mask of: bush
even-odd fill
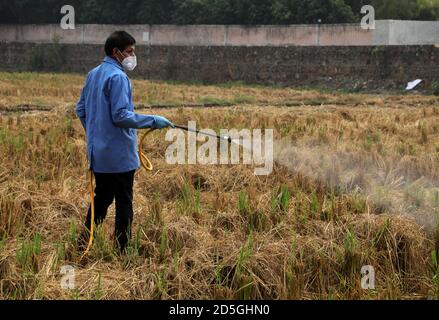
[[[435,95],[439,95],[439,82],[435,81],[431,84],[431,92]]]

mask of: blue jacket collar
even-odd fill
[[[106,56],[103,61],[104,63],[108,63],[111,64],[120,69],[123,71],[124,71],[124,69],[122,65],[115,59],[111,57],[107,56]]]

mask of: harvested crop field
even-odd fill
[[[141,113],[162,115],[176,123],[186,125],[190,119],[196,121],[198,128],[225,129],[274,128],[274,169],[269,176],[256,176],[252,165],[171,165],[166,163],[164,154],[170,142],[165,140],[165,131],[153,132],[145,142],[144,149],[154,165],[153,172],[137,171],[135,181],[133,236],[127,255],[119,256],[113,250],[114,204],[110,208],[105,224],[99,228],[90,254],[82,262],[75,242],[89,204],[85,133],[75,114],[75,105],[84,81],[84,75],[20,73],[0,73],[0,299],[430,299],[439,297],[439,233],[438,224],[439,194],[439,99],[433,96],[360,94],[245,85],[241,83],[212,86],[139,80],[133,80],[135,105]],[[75,267],[75,290],[63,289],[61,268],[67,265]],[[361,287],[363,265],[375,268],[375,289],[366,290]]]

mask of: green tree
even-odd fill
[[[171,24],[175,22],[172,19],[173,12],[175,11],[175,1],[171,0],[148,0],[146,1],[136,1],[139,3],[135,10],[134,16],[136,17],[135,21],[140,24]]]
[[[294,1],[288,0],[274,0],[271,8],[273,19],[278,24],[293,24],[297,22],[296,20],[297,18],[296,13],[295,15]]]
[[[207,20],[209,20],[211,14],[209,11],[208,0],[175,0],[175,9],[173,13],[172,18],[173,22],[177,24],[203,24]]]
[[[371,0],[345,0],[345,3],[349,6],[350,6],[353,13],[357,20],[358,21],[362,20],[361,19],[362,14],[361,13],[361,9],[364,5],[368,5],[371,4]]]
[[[373,0],[372,3],[376,11],[376,19],[388,19],[409,20],[416,19],[419,15],[419,9],[418,0]]]
[[[2,23],[9,23],[28,24],[45,22],[48,23],[52,23],[59,21],[61,5],[61,1],[57,0],[47,0],[41,1],[42,3],[30,0],[16,0],[12,1],[2,1],[0,5],[0,15]]]
[[[261,0],[242,0],[243,6],[239,8],[239,18],[242,24],[250,25],[271,24],[277,24],[273,19],[271,13],[271,1]]]
[[[270,24],[274,22],[271,15],[271,1],[263,0],[175,0],[175,10],[173,13],[173,22],[180,24],[246,24]]]
[[[210,18],[212,22],[211,24],[225,24],[229,25],[234,24],[241,24],[240,16],[239,3],[242,1],[230,0],[209,0],[209,5],[211,9]]]
[[[438,20],[439,18],[439,0],[418,0],[419,12],[418,17],[416,17],[420,20]]]
[[[135,0],[116,1],[114,0],[90,0],[81,4],[77,13],[78,21],[84,23],[92,23],[115,24],[125,24],[136,23],[136,15],[134,14],[139,6],[140,2]]]
[[[337,23],[358,22],[361,17],[361,6],[371,4],[376,8],[376,19],[410,19],[437,20],[439,16],[439,0],[126,0],[122,1],[118,0],[38,0],[1,0],[0,5],[0,23],[16,23],[20,24],[39,23],[59,23],[61,18],[60,8],[66,4],[74,5],[77,23],[130,24],[239,24],[249,25],[315,23],[321,18],[322,23]]]
[[[355,22],[355,16],[352,11],[351,7],[346,4],[343,0],[311,0],[307,1],[295,0],[291,0],[291,8],[295,8],[295,10],[292,14],[293,18],[292,20],[296,23],[317,23],[320,18],[322,23],[346,23]]]

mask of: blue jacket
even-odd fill
[[[121,64],[113,58],[107,56],[100,65],[89,72],[79,100],[76,107],[76,112],[86,132],[88,158],[90,167],[94,172],[105,173],[118,173],[134,170],[140,167],[138,152],[136,128],[145,128],[152,127],[155,121],[153,115],[142,115],[134,113],[134,108],[132,98],[132,85]]]

